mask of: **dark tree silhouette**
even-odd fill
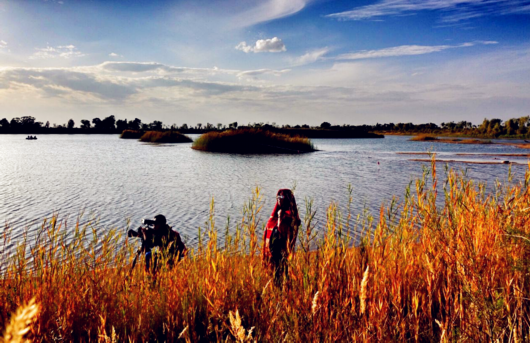
[[[91,125],[90,121],[88,120],[81,120],[81,129],[90,129]]]
[[[110,115],[112,116],[107,117],[104,119],[102,121],[103,128],[106,129],[114,130],[116,129],[115,125],[116,121],[114,115]]]
[[[140,119],[136,118],[134,120],[129,122],[128,125],[130,129],[135,130],[139,130],[141,127],[142,123]]]
[[[94,125],[95,129],[101,129],[102,127],[102,122],[100,118],[94,118],[92,121],[92,122]]]
[[[152,130],[162,130],[163,124],[161,121],[156,121],[156,120],[149,124],[149,128]]]
[[[116,123],[116,127],[119,132],[123,132],[122,131],[127,129],[128,128],[128,124],[127,119],[123,120],[117,120]]]
[[[328,122],[325,122],[321,123],[320,127],[323,129],[329,129],[331,126],[332,125]]]
[[[67,128],[70,130],[74,128],[75,124],[74,120],[72,119],[71,119],[68,121]]]
[[[4,129],[6,129],[10,127],[10,125],[9,121],[5,118],[4,118],[0,120],[0,126]]]

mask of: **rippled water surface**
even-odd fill
[[[313,198],[318,222],[324,222],[326,207],[334,200],[345,206],[348,198],[348,183],[353,187],[353,213],[358,214],[365,208],[376,214],[382,203],[388,203],[394,194],[401,198],[410,181],[421,175],[424,162],[409,161],[415,158],[428,158],[428,156],[395,154],[398,152],[416,152],[435,151],[441,159],[499,162],[492,156],[462,156],[457,153],[530,153],[530,151],[509,146],[493,145],[463,145],[407,141],[409,137],[388,136],[384,139],[313,139],[319,151],[311,154],[270,156],[218,154],[190,150],[191,144],[160,145],[144,144],[134,140],[123,140],[113,135],[41,135],[37,141],[26,141],[22,135],[0,135],[0,220],[5,221],[19,233],[26,227],[33,228],[46,217],[54,213],[73,222],[80,213],[84,213],[83,218],[99,217],[101,226],[125,229],[129,218],[132,227],[138,226],[141,219],[161,213],[166,215],[169,223],[182,233],[189,245],[195,245],[197,238],[197,228],[207,221],[211,198],[215,199],[216,223],[223,228],[229,215],[232,223],[239,221],[244,203],[250,198],[255,187],[261,187],[263,198],[263,219],[269,216],[277,189],[297,187],[295,193],[300,211],[303,216],[305,198]],[[469,177],[493,184],[494,179],[507,180],[509,165],[458,164],[449,165],[458,169],[466,169]],[[516,179],[521,179],[526,168],[527,157],[497,157],[503,160],[519,161],[523,165],[512,165],[512,171]],[[443,174],[442,169],[439,163],[439,174]]]

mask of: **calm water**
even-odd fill
[[[197,240],[197,228],[207,221],[211,197],[216,199],[216,222],[219,228],[225,227],[227,216],[234,223],[240,220],[242,208],[256,186],[261,187],[264,203],[262,219],[266,219],[272,209],[276,192],[280,188],[291,188],[296,185],[295,193],[302,217],[304,210],[304,198],[312,198],[317,212],[317,222],[324,223],[326,207],[334,200],[345,206],[348,198],[347,185],[353,185],[353,214],[359,214],[367,207],[372,213],[377,213],[382,203],[388,203],[394,194],[401,198],[410,181],[421,175],[424,163],[409,161],[413,158],[428,158],[428,156],[400,155],[395,152],[437,151],[440,159],[479,160],[494,161],[492,156],[458,156],[457,153],[526,153],[530,151],[513,147],[490,145],[462,145],[406,141],[409,137],[389,136],[383,139],[313,139],[320,152],[293,156],[283,155],[261,156],[205,153],[192,150],[190,144],[160,145],[144,144],[134,140],[122,140],[112,135],[41,135],[37,141],[26,141],[24,135],[0,135],[0,219],[15,229],[15,239],[25,227],[34,228],[44,218],[56,213],[72,222],[83,212],[86,219],[98,217],[102,227],[115,227],[125,230],[129,218],[132,227],[137,227],[142,219],[161,213],[166,215],[169,223],[182,233],[188,245],[194,246]],[[455,168],[467,170],[470,177],[492,184],[495,179],[506,180],[509,165],[451,164]],[[521,179],[527,166],[514,164],[512,171],[516,179]],[[526,164],[527,158],[499,157]],[[439,164],[439,176],[443,169]]]

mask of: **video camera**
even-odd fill
[[[156,221],[155,223],[155,220],[147,219],[143,219],[142,222],[143,225],[149,225],[147,226],[154,225],[155,225]]]

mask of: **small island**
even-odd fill
[[[163,132],[157,131],[146,131],[140,138],[140,142],[163,143],[188,143],[193,141],[192,139],[185,135],[177,131],[167,131]]]
[[[139,139],[144,135],[145,131],[141,130],[134,130],[126,129],[128,130],[123,130],[123,131],[120,136],[121,139]]]
[[[192,149],[204,151],[217,152],[255,154],[295,154],[312,152],[317,151],[312,143],[308,138],[296,135],[295,136],[258,129],[246,129],[236,129],[219,132],[209,132],[202,135],[193,143]]]
[[[417,135],[419,136],[412,137],[409,141],[432,142],[444,143],[461,144],[494,144],[491,140],[469,139],[447,138],[438,138],[433,136],[427,135]]]

